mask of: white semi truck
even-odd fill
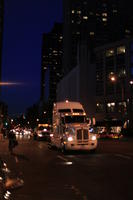
[[[96,150],[97,146],[97,139],[96,134],[92,133],[89,132],[89,126],[86,121],[86,114],[83,107],[79,102],[75,102],[63,101],[64,102],[60,102],[54,103],[53,110],[53,136],[51,139],[51,146],[62,150],[62,152],[69,150]]]

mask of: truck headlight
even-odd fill
[[[73,141],[73,137],[71,136],[69,136],[68,139],[69,142]]]
[[[93,140],[93,141],[97,139],[97,138],[94,134],[92,137],[91,135],[91,140]]]

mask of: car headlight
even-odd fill
[[[50,134],[50,137],[53,137],[53,134]]]
[[[73,141],[73,137],[71,136],[69,136],[68,139],[69,142]]]

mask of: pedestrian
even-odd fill
[[[16,139],[16,135],[14,134],[13,130],[10,130],[8,136],[9,141],[8,148],[10,153],[13,154],[13,149],[17,144],[18,146],[18,143]]]

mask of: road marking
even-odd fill
[[[68,159],[67,159],[62,156],[58,155],[57,157],[62,160],[66,162],[68,162]]]
[[[130,160],[131,158],[132,157],[121,154],[115,154],[116,157],[119,157]]]

